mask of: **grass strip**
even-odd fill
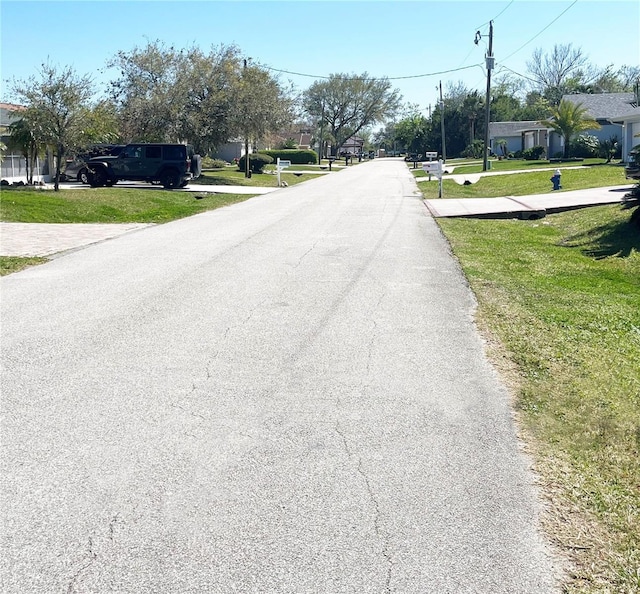
[[[630,222],[630,211],[617,206],[596,207],[552,215],[540,221],[457,219],[438,219],[438,223],[449,240],[478,299],[477,321],[490,340],[494,361],[506,361],[506,374],[514,388],[519,419],[530,444],[549,499],[548,533],[573,562],[573,572],[563,592],[614,592],[619,594],[640,592],[640,364],[640,229]]]
[[[48,258],[36,257],[20,257],[0,256],[0,276],[7,275],[24,269],[33,266],[47,262]]]

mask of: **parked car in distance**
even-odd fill
[[[117,156],[125,145],[99,144],[92,146],[87,152],[76,156],[73,158],[67,159],[65,168],[62,174],[64,181],[78,181],[85,184],[89,183],[87,175],[88,171],[87,167],[87,163],[91,158],[108,155],[113,156]]]
[[[186,186],[190,180],[199,177],[201,173],[201,156],[194,153],[193,148],[189,145],[178,144],[144,143],[133,143],[124,146],[117,156],[107,155],[92,158],[87,163],[87,175],[89,184],[93,187],[111,186],[121,180],[134,181],[145,181],[153,183],[161,183],[167,190]]]
[[[632,148],[628,156],[627,163],[625,167],[625,174],[626,178],[633,179],[640,179],[640,145],[636,145],[636,146]]]

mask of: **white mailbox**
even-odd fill
[[[441,161],[435,161],[431,162],[424,162],[422,165],[423,170],[428,173],[434,174],[438,176],[442,175],[443,170]]]

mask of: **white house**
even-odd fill
[[[25,157],[16,149],[10,150],[10,135],[9,126],[17,121],[21,120],[20,112],[24,110],[24,106],[7,103],[0,103],[0,142],[7,147],[3,154],[0,169],[0,179],[9,183],[20,182],[27,182],[27,177]],[[49,181],[47,159],[37,157],[33,177],[34,182]]]

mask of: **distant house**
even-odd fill
[[[490,150],[495,154],[500,156],[502,153],[497,141],[502,140],[506,141],[506,148],[507,154],[531,148],[534,146],[544,146],[548,155],[553,154],[556,144],[559,146],[559,140],[552,138],[551,130],[536,121],[518,121],[514,122],[490,122],[489,127],[489,144]]]
[[[313,137],[312,131],[309,128],[300,128],[296,129],[282,130],[274,134],[272,134],[267,142],[267,148],[274,149],[289,141],[292,141],[298,149],[306,150],[312,148],[311,145]]]
[[[355,155],[357,155],[363,152],[364,143],[364,139],[360,137],[356,136],[352,136],[345,141],[340,148],[340,153],[345,154],[349,153]]]
[[[10,183],[27,181],[26,163],[23,155],[15,149],[10,149],[10,135],[9,126],[21,119],[20,113],[26,108],[24,106],[8,103],[0,103],[0,142],[7,147],[3,155],[0,170],[0,179],[5,180]],[[36,164],[33,177],[34,181],[47,181],[49,177],[48,172],[47,160],[38,158]]]
[[[624,160],[632,147],[640,142],[634,135],[640,133],[640,110],[635,93],[602,93],[600,94],[573,94],[563,96],[563,100],[581,104],[587,110],[587,114],[601,125],[600,129],[587,130],[585,133],[595,136],[602,142],[616,136],[622,144],[622,154]],[[543,126],[538,122],[530,121],[520,122],[489,122],[490,149],[496,154],[500,154],[496,141],[503,139],[507,141],[507,148],[510,153],[537,145],[545,147],[547,156],[551,157],[557,153],[563,152],[564,146],[562,138],[554,131]]]
[[[635,114],[636,122],[635,134],[639,132],[640,112],[638,106],[636,94],[632,92],[624,93],[579,94],[565,95],[562,99],[575,103],[579,103],[587,109],[588,115],[594,119],[603,127],[599,130],[590,130],[586,132],[603,141],[615,136],[622,144],[622,155],[624,160],[633,145],[629,143],[633,136],[634,125],[624,127],[624,121],[633,124]],[[636,138],[635,145],[639,142]]]

